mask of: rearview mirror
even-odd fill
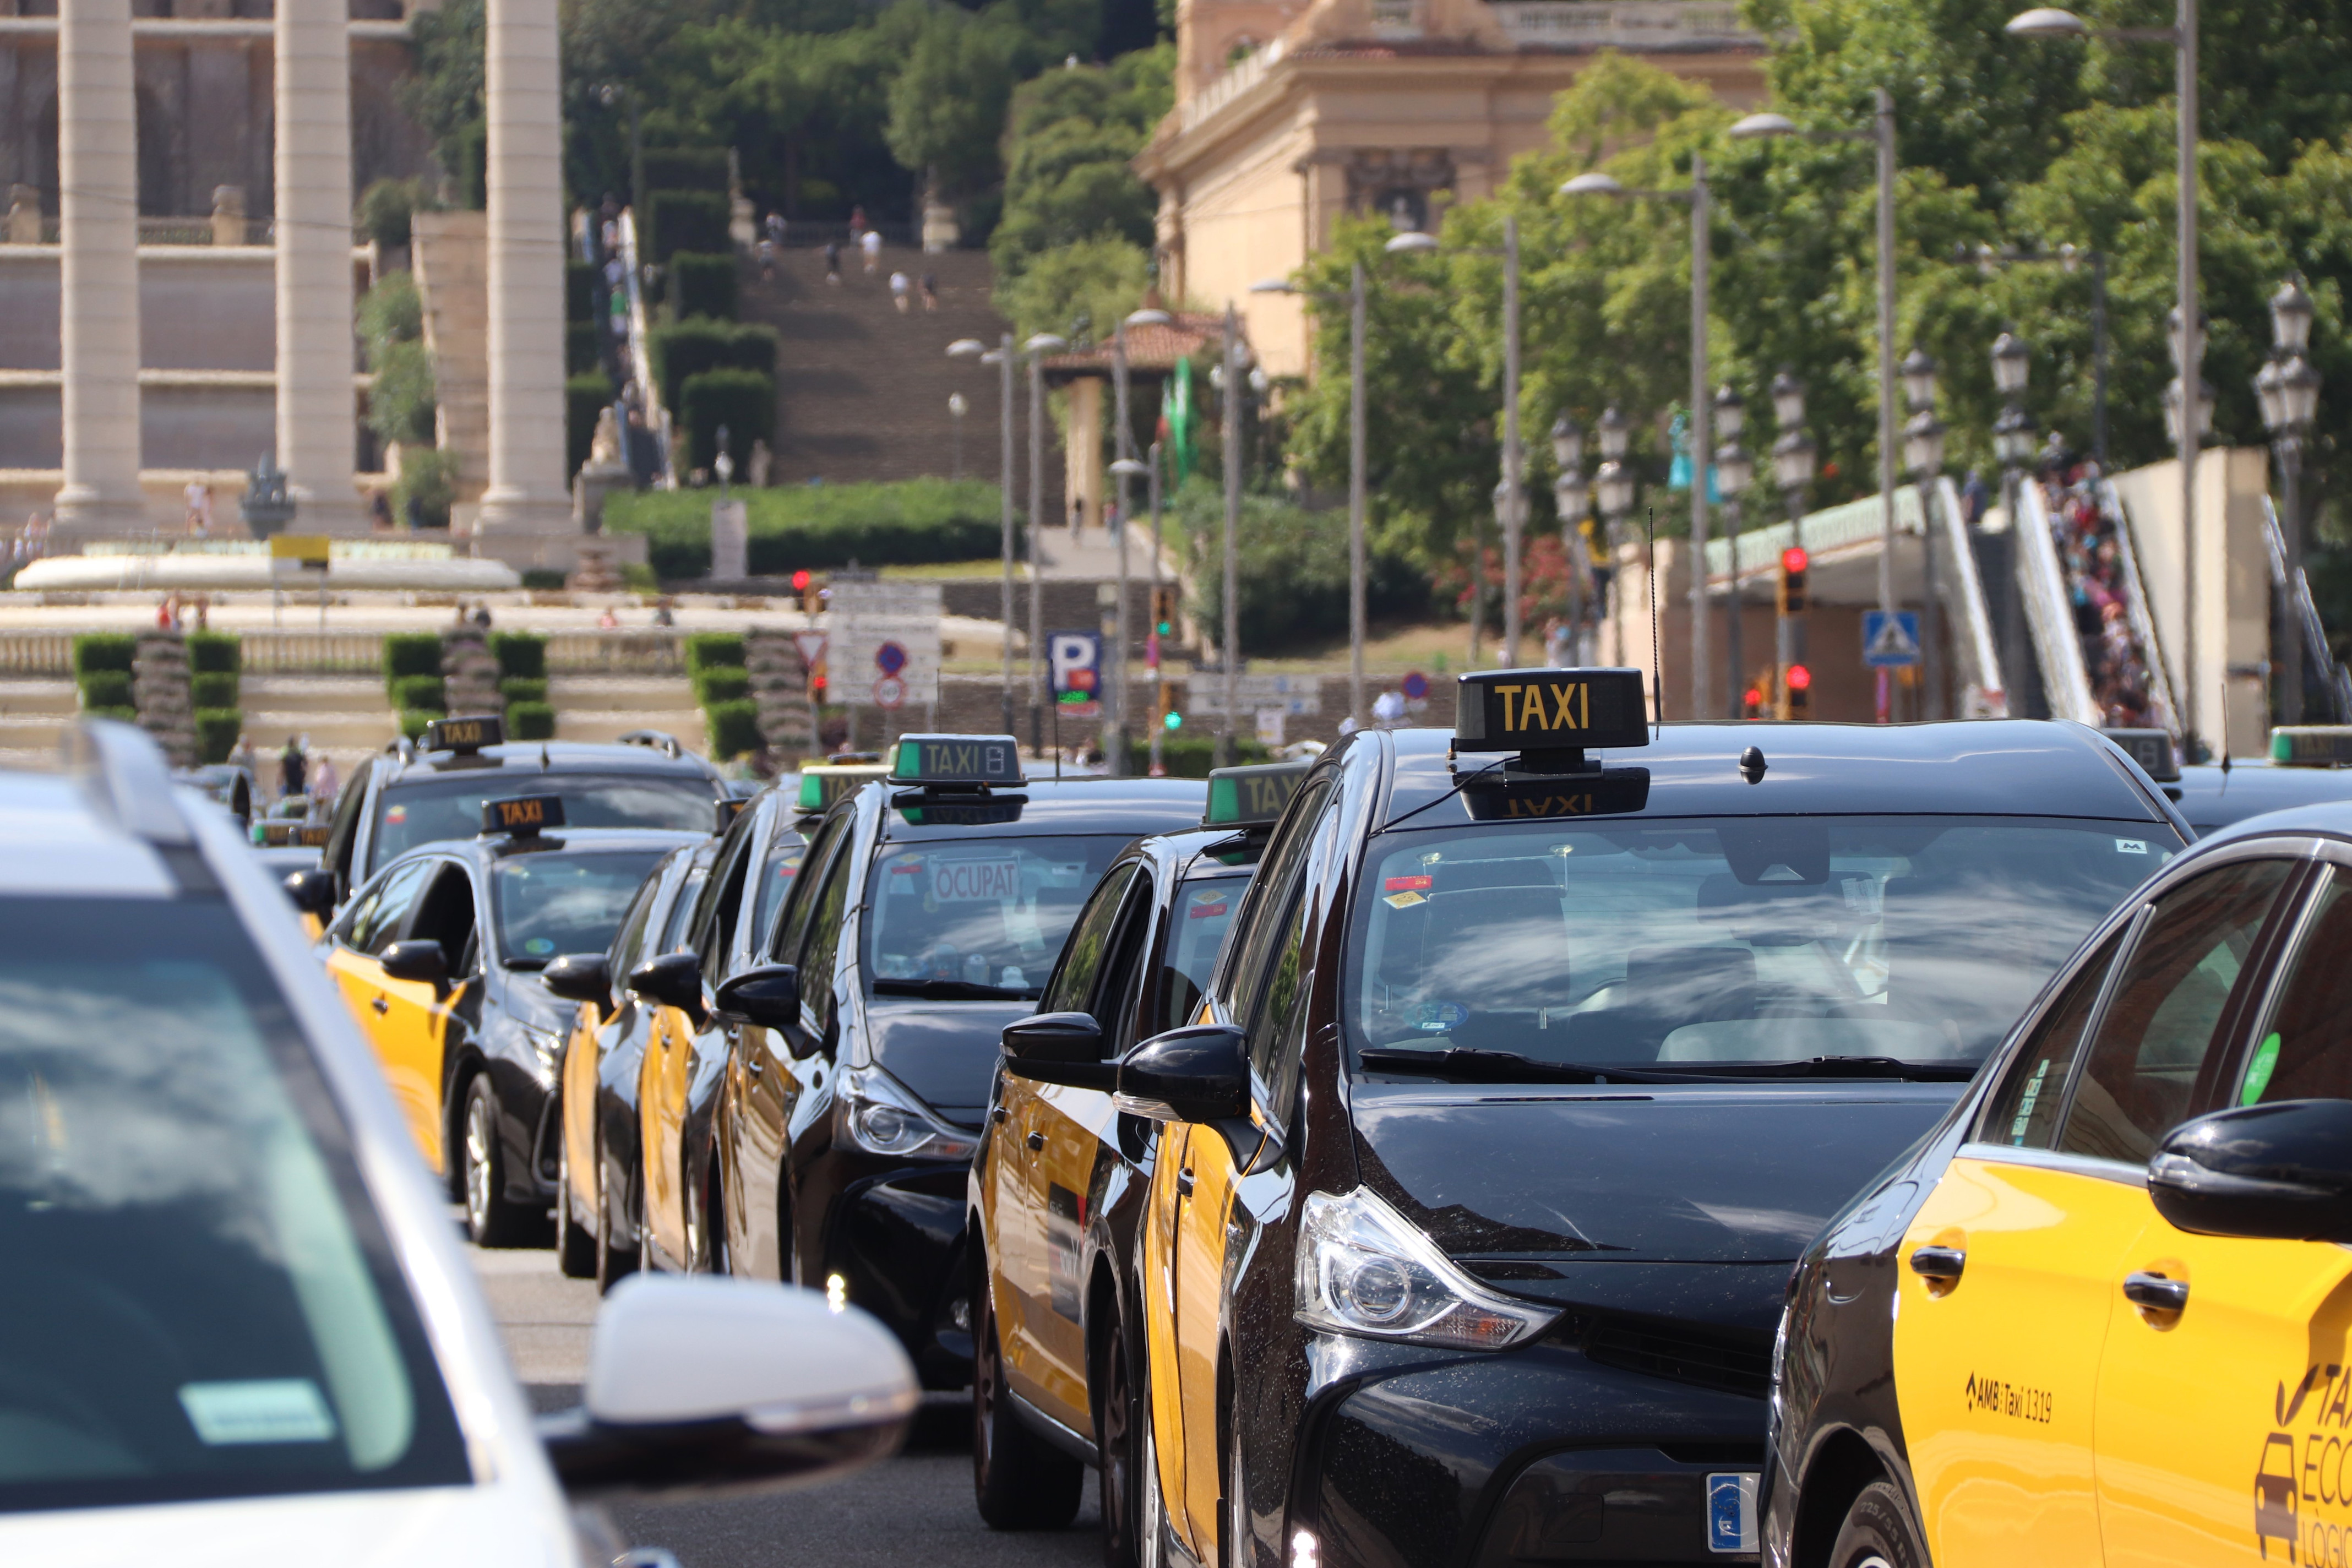
[[[562,955],[551,961],[541,972],[541,980],[550,993],[565,1000],[595,1004],[602,1009],[609,1008],[613,1001],[609,961],[604,953],[576,953]]]
[[[2231,1109],[2192,1119],[2169,1133],[2148,1165],[2147,1191],[2158,1211],[2177,1228],[2197,1234],[2315,1241],[2352,1238],[2352,1100],[2303,1100]]]
[[[782,964],[771,964],[752,968],[729,978],[719,986],[714,1001],[713,1016],[722,1023],[779,1030],[800,1021],[800,995],[796,966]]]
[[[743,1280],[635,1274],[621,1281],[603,1302],[592,1338],[583,1407],[541,1419],[538,1429],[559,1479],[573,1493],[772,1489],[840,1476],[889,1456],[898,1448],[921,1399],[911,1364],[893,1334],[855,1306],[834,1311],[818,1291]]]
[[[1101,1060],[1104,1037],[1096,1018],[1081,1011],[1035,1015],[1006,1026],[1001,1033],[1005,1071],[1034,1081],[1097,1089],[1112,1089],[1118,1082],[1118,1064]]]
[[[331,870],[320,868],[302,869],[289,873],[282,879],[281,886],[298,912],[324,919],[331,913],[336,904],[336,878]]]
[[[706,1018],[703,1003],[700,957],[690,951],[663,954],[639,964],[628,976],[628,988],[645,1000],[658,1005],[672,1006],[687,1014],[698,1028]]]
[[[432,984],[437,986],[445,983],[448,976],[447,960],[439,941],[420,939],[394,942],[383,950],[378,960],[385,974],[392,979]]]
[[[1159,1121],[1213,1123],[1233,1118],[1247,1118],[1250,1110],[1250,1079],[1244,1031],[1229,1025],[1198,1025],[1169,1031],[1139,1043],[1117,1063],[1116,1102],[1120,1110]]]

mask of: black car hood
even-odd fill
[[[1468,1268],[1517,1293],[1571,1300],[1627,1287],[1579,1279],[1612,1265],[1770,1265],[1771,1288],[1836,1210],[1943,1116],[1961,1085],[1645,1086],[1640,1089],[1396,1086],[1357,1082],[1352,1088],[1362,1178]]]
[[[952,1122],[976,1127],[984,1113],[1001,1049],[1003,1026],[1034,1011],[1033,1003],[982,1001],[936,1002],[871,999],[866,1003],[866,1040],[874,1062]]]
[[[498,1000],[509,1016],[531,1026],[562,1035],[567,1034],[576,1020],[581,1004],[557,997],[547,989],[541,974],[536,970],[508,970],[503,972],[503,986]]]

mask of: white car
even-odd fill
[[[895,1338],[856,1310],[835,1313],[816,1293],[730,1280],[633,1279],[607,1299],[596,1326],[582,1410],[534,1421],[459,1247],[446,1201],[420,1163],[373,1058],[310,953],[286,900],[216,805],[172,784],[155,746],[130,726],[94,723],[69,739],[66,774],[0,773],[0,1563],[34,1563],[573,1565],[611,1561],[616,1549],[579,1500],[603,1491],[786,1485],[836,1473],[893,1451],[920,1397]]]

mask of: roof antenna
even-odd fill
[[[541,755],[541,762],[542,771],[550,771],[551,765],[547,743],[542,740]]]
[[[2229,726],[2227,681],[2225,676],[2223,694],[2221,705],[2221,769],[2224,775],[2225,781],[2231,769],[2231,748]]]
[[[1653,637],[1653,700],[1657,738],[1662,741],[1663,710],[1662,646],[1658,618],[1654,553],[1654,510],[1645,508],[1645,546],[1647,561],[1645,569]]]

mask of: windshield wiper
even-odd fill
[[[1464,1082],[1559,1082],[1597,1084],[1622,1083],[1729,1082],[1801,1078],[1854,1079],[1963,1083],[1973,1077],[1978,1065],[1966,1062],[1909,1062],[1885,1057],[1825,1057],[1776,1063],[1706,1062],[1657,1064],[1637,1067],[1548,1061],[1507,1051],[1456,1047],[1444,1049],[1368,1047],[1359,1051],[1359,1063],[1370,1069],[1423,1073]]]
[[[871,983],[876,994],[917,996],[935,1000],[1031,1000],[1042,994],[1036,989],[1007,988],[956,979],[905,979],[877,978]]]
[[[1967,1082],[1974,1077],[1979,1064],[1969,1061],[1909,1061],[1881,1056],[1858,1057],[1828,1056],[1775,1063],[1709,1063],[1710,1069],[1729,1077],[1770,1079],[1782,1078],[1829,1078],[1885,1079],[1924,1082]]]

